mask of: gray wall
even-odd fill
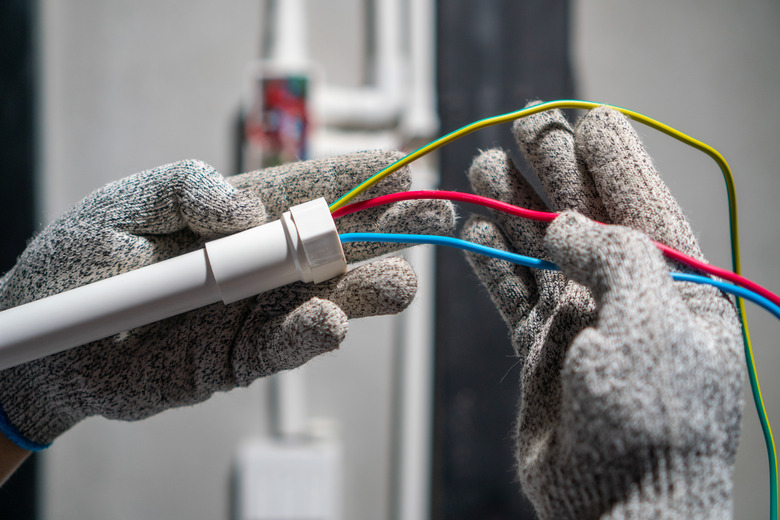
[[[242,74],[246,64],[260,56],[263,2],[255,0],[195,1],[43,0],[41,4],[42,96],[43,180],[39,194],[45,223],[102,184],[144,169],[186,158],[201,158],[226,175],[233,173],[233,127],[240,102]],[[240,439],[267,433],[268,381],[259,381],[249,388],[218,395],[202,406],[180,409],[137,423],[110,422],[99,418],[88,419],[61,437],[45,455],[44,496],[47,519],[227,518],[228,512],[228,480],[233,453]],[[347,341],[337,353],[320,358],[307,366],[310,415],[336,419],[345,447],[346,480],[353,497],[346,505],[346,519],[385,518],[389,500],[391,387],[390,382],[395,328],[392,318],[353,321]],[[362,1],[343,0],[326,9],[324,3],[312,3],[310,33],[314,58],[325,64],[333,81],[357,86],[363,79]]]
[[[231,173],[231,130],[240,95],[240,75],[245,62],[258,57],[262,3],[252,0],[205,1],[156,1],[42,0],[43,112],[42,222],[54,217],[96,187],[133,172],[182,158],[199,157],[227,174]],[[573,52],[580,96],[628,107],[662,120],[720,149],[734,168],[740,200],[744,272],[777,292],[778,217],[780,108],[777,103],[780,7],[773,1],[616,2],[603,0],[573,3]],[[66,519],[115,518],[218,518],[227,516],[227,480],[232,453],[238,439],[267,432],[265,381],[246,389],[218,396],[205,405],[174,411],[140,423],[126,424],[90,419],[63,436],[46,455],[45,498],[48,518]],[[394,327],[389,319],[353,323],[350,338],[339,353],[317,361],[310,369],[313,414],[338,417],[346,439],[348,482],[354,498],[348,503],[347,518],[384,518],[388,502],[390,373]],[[692,221],[708,257],[714,264],[729,266],[727,222],[723,186],[716,166],[706,157],[654,132],[642,131],[656,163]],[[360,80],[360,3],[342,1],[327,10],[312,2],[312,46],[331,69],[329,75],[354,84]],[[745,427],[737,464],[736,516],[754,518],[768,516],[767,461],[755,413],[746,395]],[[774,377],[780,358],[776,345],[778,325],[763,312],[749,308],[758,365],[770,417],[780,421],[780,380]]]
[[[776,98],[780,81],[780,3],[770,0],[746,2],[719,0],[624,2],[602,0],[573,3],[573,50],[578,96],[634,109],[668,124],[719,149],[732,167],[738,193],[744,274],[776,292],[780,289],[777,255],[780,250],[780,207],[777,203],[780,187],[778,136],[780,132],[780,109]],[[656,132],[639,128],[658,168],[692,222],[705,254],[713,264],[730,268],[727,209],[724,185],[718,167],[708,157]],[[756,413],[746,383],[744,425],[736,469],[735,518],[767,518],[769,509],[768,467],[764,443]],[[770,418],[780,425],[780,380],[776,376],[780,362],[778,339],[779,324],[764,311],[748,304],[748,316],[760,380]]]

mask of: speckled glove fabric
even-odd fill
[[[345,336],[350,318],[398,313],[408,305],[416,291],[416,278],[410,266],[400,258],[387,258],[359,266],[341,277],[319,284],[297,283],[228,305],[219,303],[0,372],[0,431],[26,449],[40,449],[85,417],[99,415],[114,419],[139,420],[170,408],[202,402],[215,392],[248,385],[260,377],[300,366],[314,356],[336,349]],[[210,239],[276,219],[289,207],[323,195],[330,202],[373,173],[402,156],[396,152],[363,152],[342,157],[303,162],[223,179],[213,168],[199,161],[178,162],[133,175],[97,190],[40,233],[23,253],[14,267],[0,281],[0,309],[5,309],[191,251]],[[354,230],[383,232],[450,233],[454,223],[453,207],[447,203],[426,201],[392,205],[343,217],[336,222],[341,233]],[[411,173],[404,169],[371,189],[364,197],[409,189]],[[354,262],[386,253],[392,249],[356,244],[347,251],[347,261]]]
[[[514,132],[520,148],[538,176],[554,209],[565,212],[548,226],[497,214],[494,220],[473,218],[464,229],[466,239],[551,260],[560,266],[563,273],[533,270],[470,254],[469,261],[488,290],[510,330],[513,344],[522,362],[521,397],[517,427],[517,464],[521,485],[542,518],[729,518],[732,510],[732,478],[741,420],[743,366],[740,327],[732,301],[712,287],[671,281],[669,267],[648,237],[702,259],[688,222],[654,168],[631,125],[622,115],[605,107],[590,111],[573,130],[560,112],[546,112],[516,122]],[[546,207],[503,151],[491,149],[476,158],[469,173],[474,192],[535,209]],[[584,216],[620,226],[597,225]]]

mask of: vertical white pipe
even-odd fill
[[[272,42],[269,56],[270,62],[292,68],[297,67],[306,67],[309,61],[308,51],[307,24],[305,0],[276,0],[274,4],[273,34],[274,38]]]
[[[413,304],[400,316],[400,353],[401,361],[396,382],[399,416],[395,433],[399,452],[396,456],[397,463],[394,476],[394,503],[395,520],[428,520],[430,516],[433,421],[434,407],[434,331],[435,309],[435,249],[427,247],[415,247],[408,250],[405,254],[418,276],[418,289]],[[415,175],[419,172],[427,185],[418,185],[414,189],[431,189],[435,187],[431,182],[436,176],[433,166],[429,157],[415,165]]]
[[[404,315],[402,333],[402,379],[398,382],[401,405],[401,415],[399,427],[400,449],[395,487],[397,491],[396,509],[398,520],[428,520],[430,513],[433,414],[434,369],[433,348],[434,288],[433,283],[426,283],[419,286],[412,309]],[[415,248],[410,250],[407,256],[421,280],[434,276],[434,250],[430,248]]]
[[[404,71],[404,51],[402,39],[402,30],[403,24],[401,0],[379,0],[374,25],[378,37],[377,46],[377,53],[373,64],[377,87],[386,104],[398,110],[403,100],[402,96]]]
[[[308,51],[307,25],[305,0],[275,0],[274,26],[269,59],[273,66],[292,71],[299,69],[303,71],[310,67]],[[305,389],[305,377],[302,370],[292,370],[277,374],[271,380],[271,416],[272,428],[276,434],[282,437],[299,437],[306,434],[307,420]]]
[[[401,415],[397,432],[399,449],[395,488],[397,492],[395,510],[397,520],[426,520],[430,518],[431,506],[432,450],[434,399],[435,254],[433,248],[411,248],[407,254],[420,280],[413,311],[402,314],[401,332],[402,366],[398,379]],[[400,128],[406,138],[426,138],[435,134],[439,126],[436,102],[436,29],[434,0],[409,0],[407,4],[410,56],[407,97]],[[415,164],[415,189],[436,189],[439,181],[434,157],[427,157]]]
[[[436,87],[436,23],[435,2],[431,0],[409,0],[408,7],[409,45],[410,49],[409,78],[404,115],[401,124],[402,132],[408,137],[431,137],[439,130],[439,120],[437,112]]]
[[[270,396],[271,400],[272,428],[274,435],[284,439],[301,439],[309,436],[309,430],[306,394],[306,385],[305,366],[299,368],[278,373],[271,378],[271,389]]]

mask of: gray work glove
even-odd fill
[[[513,344],[522,362],[521,397],[517,427],[517,463],[521,485],[542,518],[723,518],[731,516],[733,468],[741,423],[743,366],[740,327],[732,301],[712,287],[671,281],[669,267],[648,237],[701,259],[702,254],[681,211],[656,171],[627,119],[617,112],[601,108],[590,111],[573,130],[560,112],[548,112],[520,120],[513,126],[517,142],[539,179],[555,211],[569,210],[547,226],[497,213],[494,220],[474,218],[465,226],[464,237],[478,243],[553,260],[564,272],[538,271],[471,254],[469,260],[510,329]],[[490,150],[477,157],[468,173],[475,193],[534,209],[546,207],[502,150]],[[598,226],[581,215],[619,226]]]
[[[358,267],[333,280],[317,284],[297,283],[225,306],[222,302],[0,372],[0,431],[26,449],[42,448],[86,416],[98,415],[121,420],[139,420],[172,407],[189,405],[205,400],[215,392],[249,385],[257,378],[302,365],[312,357],[337,348],[345,336],[350,318],[399,313],[410,303],[416,291],[416,277],[410,266],[401,258],[388,258]],[[12,307],[194,250],[208,240],[277,219],[289,207],[323,195],[330,202],[402,155],[396,152],[363,152],[341,157],[297,163],[223,179],[213,168],[199,161],[178,162],[133,175],[97,190],[40,233],[23,252],[16,265],[0,280],[0,310]],[[421,201],[392,205],[346,216],[336,221],[340,232],[361,231],[447,234],[454,225],[453,207],[449,203]],[[374,187],[364,197],[410,189],[410,170],[403,169]],[[391,251],[391,246],[351,244],[344,250],[350,263]]]

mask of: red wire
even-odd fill
[[[530,210],[489,198],[473,194],[440,190],[422,190],[420,191],[411,191],[389,194],[343,206],[332,213],[334,219],[348,214],[378,206],[406,200],[419,199],[439,199],[473,203],[525,218],[549,223],[557,217],[557,213]]]
[[[760,295],[778,305],[780,305],[780,297],[758,284],[742,276],[727,270],[704,262],[696,259],[670,247],[660,243],[654,242],[657,247],[661,250],[666,257],[677,261],[695,269],[728,281],[745,288]]]
[[[527,209],[486,197],[467,193],[439,190],[419,190],[390,194],[354,203],[342,207],[331,213],[334,219],[346,215],[378,206],[406,200],[429,199],[438,199],[472,203],[507,213],[513,215],[541,222],[551,222],[560,214]],[[742,276],[727,270],[703,262],[661,243],[654,242],[666,257],[674,260],[700,271],[728,281],[752,291],[780,306],[780,297],[754,282]]]

